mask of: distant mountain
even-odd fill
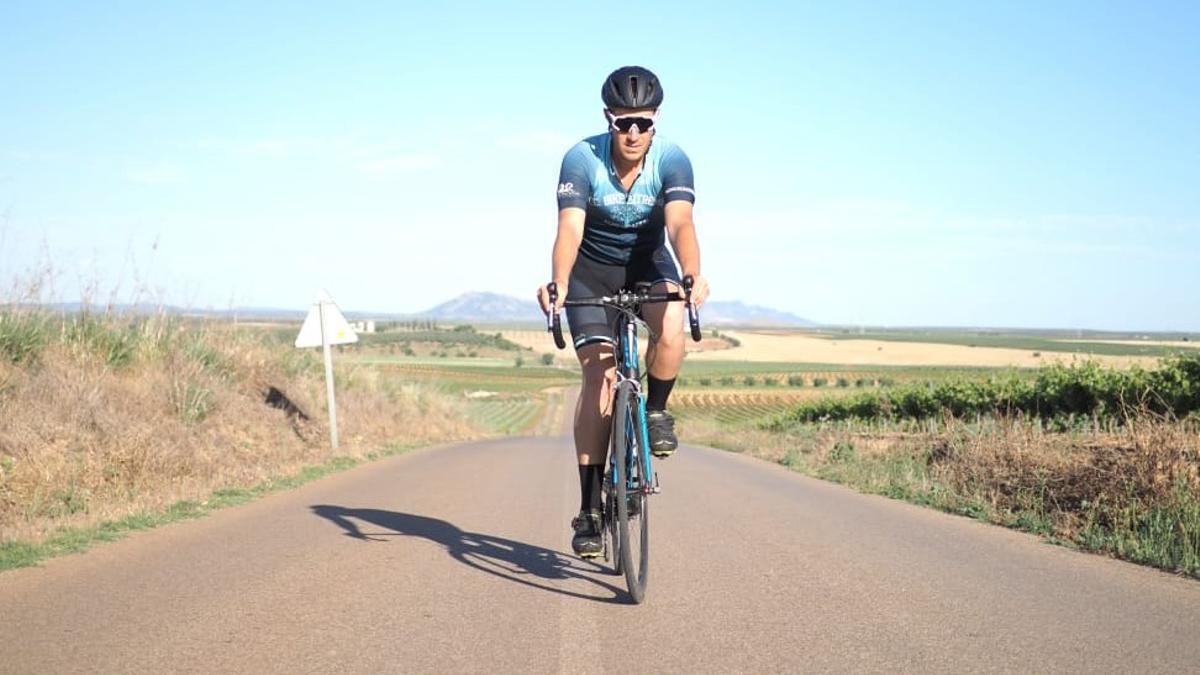
[[[712,301],[705,304],[701,311],[701,325],[727,326],[732,325],[740,325],[792,327],[814,327],[818,324],[810,320],[788,313],[760,306],[748,305],[739,301]]]
[[[541,312],[533,300],[525,301],[509,296],[490,293],[470,292],[414,316],[448,320],[491,322],[540,322]],[[705,304],[701,312],[702,325],[742,325],[794,327],[811,327],[818,324],[804,318],[785,312],[735,301],[714,301]]]
[[[542,316],[541,311],[534,300],[523,300],[510,296],[484,292],[468,292],[423,312],[417,313],[413,316],[443,320],[453,320],[487,322],[539,322]]]

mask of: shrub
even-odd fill
[[[757,382],[755,377],[750,375],[746,375],[743,380],[744,385],[749,387],[756,386]]]
[[[700,377],[699,382],[700,386],[706,387],[712,385],[712,379],[708,377]]]
[[[1161,360],[1159,368],[1149,371],[1134,367],[1128,370],[1106,369],[1093,362],[1070,365],[1054,364],[1042,367],[1032,381],[1010,374],[973,380],[962,378],[937,382],[913,383],[877,393],[864,393],[852,399],[822,400],[799,405],[784,417],[793,421],[858,418],[926,419],[949,414],[956,418],[995,414],[1033,416],[1054,422],[1058,428],[1074,428],[1086,419],[1111,420],[1123,425],[1129,415],[1143,412],[1185,418],[1200,411],[1200,355],[1182,355]],[[822,386],[825,378],[815,378],[813,386]]]
[[[829,453],[829,458],[832,462],[839,463],[847,462],[853,460],[856,454],[854,445],[848,441],[837,441]]]
[[[0,356],[11,363],[18,365],[37,361],[49,340],[53,330],[50,315],[38,312],[7,312],[0,315]]]
[[[788,385],[794,387],[800,387],[804,386],[805,381],[803,377],[799,375],[789,375],[786,380]]]
[[[836,386],[840,388],[844,388],[849,387],[850,383],[848,379],[844,377],[839,377],[836,381]]]
[[[821,377],[817,377],[813,379],[813,387],[821,387],[825,386],[828,382],[827,378]]]
[[[541,356],[541,361],[542,365],[549,366],[553,364],[555,358],[554,354],[550,353],[543,353]]]

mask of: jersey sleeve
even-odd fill
[[[571,207],[586,209],[591,195],[591,171],[585,146],[581,143],[572,148],[564,157],[560,171],[557,193],[558,210]]]
[[[676,146],[673,145],[664,153],[660,167],[660,173],[662,180],[664,202],[683,200],[693,203],[695,202],[695,194],[693,172],[690,161],[684,152]]]

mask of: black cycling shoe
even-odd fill
[[[602,533],[601,514],[597,511],[581,511],[572,521],[571,525],[575,533],[571,544],[576,554],[582,558],[595,558],[601,554],[602,546]]]
[[[649,435],[650,448],[652,455],[658,458],[665,458],[673,454],[678,445],[678,441],[674,432],[674,421],[672,416],[665,411],[648,411],[647,416],[647,423]]]

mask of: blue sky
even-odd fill
[[[0,11],[0,281],[6,288],[50,261],[56,299],[118,295],[203,307],[254,306],[305,307],[323,287],[347,310],[418,311],[470,289],[528,297],[548,275],[555,220],[554,190],[561,156],[575,140],[603,130],[598,87],[609,70],[632,62],[655,69],[665,86],[660,132],[685,148],[696,168],[698,233],[714,299],[743,300],[834,323],[1200,330],[1200,5],[1193,3],[681,3],[580,5],[567,3],[328,3],[300,9],[296,3],[8,3]]]

